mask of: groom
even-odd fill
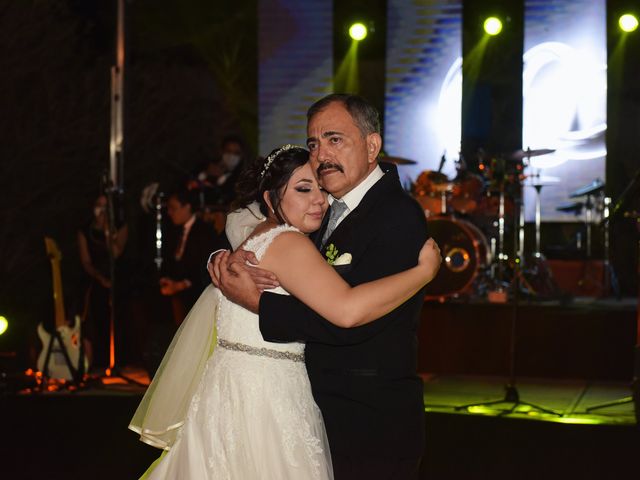
[[[248,274],[232,275],[223,274],[213,280],[229,299],[259,314],[261,331],[265,340],[273,342],[306,341],[306,364],[315,399],[323,414],[329,440],[336,479],[402,479],[417,478],[420,459],[424,448],[424,414],[422,381],[416,374],[417,340],[416,336],[424,292],[420,291],[400,307],[368,325],[351,329],[342,329],[331,324],[293,297],[266,292],[261,294]],[[320,251],[350,285],[356,285],[396,273],[415,266],[420,248],[427,239],[427,228],[424,213],[413,199],[403,191],[395,165],[377,163],[382,141],[377,110],[364,99],[356,95],[332,94],[313,104],[307,114],[307,144],[319,182],[330,194],[331,208],[314,240]],[[237,261],[243,262],[243,251],[235,254]],[[219,265],[225,272],[227,265]]]

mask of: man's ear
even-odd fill
[[[366,141],[367,145],[368,162],[372,163],[376,161],[382,145],[382,139],[379,133],[372,133],[367,135]]]

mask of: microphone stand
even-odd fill
[[[503,398],[499,399],[456,406],[455,410],[469,409],[471,407],[485,407],[502,404],[511,404],[511,408],[501,409],[503,413],[511,414],[515,412],[518,406],[523,405],[547,414],[562,416],[562,414],[551,409],[521,400],[516,384],[516,361],[517,325],[519,317],[519,292],[521,287],[522,265],[523,258],[520,255],[521,249],[519,244],[520,238],[519,226],[520,220],[519,212],[522,208],[522,194],[520,190],[517,196],[515,203],[517,210],[514,215],[514,220],[516,224],[514,230],[515,239],[514,244],[514,271],[511,285],[512,297],[512,305],[511,326],[509,348],[509,381],[504,385],[505,393]]]
[[[106,172],[103,178],[103,185],[104,193],[107,198],[107,227],[106,244],[109,262],[110,281],[111,283],[109,291],[109,366],[101,377],[99,377],[103,384],[108,383],[113,383],[112,379],[120,379],[127,383],[145,387],[146,385],[122,374],[120,369],[116,362],[116,352],[115,343],[116,331],[115,320],[117,309],[117,297],[115,293],[117,284],[117,278],[115,264],[116,263],[113,248],[113,242],[117,242],[117,228],[115,220],[114,193],[121,193],[107,177]],[[106,381],[103,379],[111,379]]]
[[[634,359],[633,378],[630,387],[632,394],[628,396],[612,401],[593,405],[585,409],[586,413],[596,410],[609,407],[627,404],[633,402],[636,421],[640,426],[640,215],[635,215],[637,238],[636,237],[638,257],[637,264],[638,290],[637,300],[638,300],[636,320],[636,341],[634,349]],[[640,168],[620,196],[613,209],[611,215],[607,220],[607,227],[608,229],[610,220],[617,214],[624,210],[630,198],[632,198],[631,192],[636,188],[640,187]]]

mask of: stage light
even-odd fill
[[[636,16],[632,14],[623,14],[619,19],[619,25],[621,29],[625,32],[631,32],[635,31],[638,27],[639,22]]]
[[[501,20],[496,17],[488,17],[484,23],[484,29],[487,34],[494,36],[499,34],[502,30],[502,24]]]
[[[4,334],[7,331],[9,323],[5,316],[0,316],[0,335]]]
[[[350,36],[353,40],[360,41],[367,37],[367,27],[362,23],[355,23],[350,26],[349,31]]]

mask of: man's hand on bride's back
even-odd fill
[[[207,267],[213,284],[221,290],[228,299],[252,311],[257,314],[260,295],[262,291],[280,286],[276,277],[272,272],[252,266],[258,263],[255,255],[251,252],[240,249],[232,253],[225,251],[216,255]]]
[[[422,268],[424,268],[427,276],[427,282],[431,281],[436,275],[440,267],[442,260],[442,258],[439,247],[433,238],[429,238],[423,246],[419,254],[418,264]]]

